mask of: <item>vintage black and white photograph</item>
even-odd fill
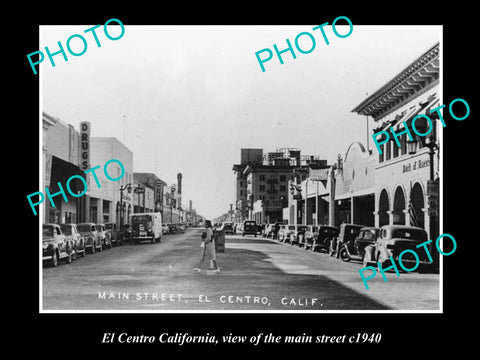
[[[27,196],[32,214],[40,219],[39,270],[39,311],[43,313],[257,312],[261,313],[396,312],[438,313],[443,311],[442,263],[456,248],[455,238],[442,234],[442,144],[446,113],[461,119],[469,110],[465,100],[444,103],[442,83],[442,25],[357,25],[344,15],[311,25],[130,25],[112,17],[99,25],[41,25],[38,53],[29,58],[32,72],[38,72],[40,99],[40,187]]]

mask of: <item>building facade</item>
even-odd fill
[[[429,112],[441,105],[441,101],[439,44],[435,44],[396,76],[356,107],[353,111],[372,118],[375,124],[372,132],[386,131],[392,135],[392,130],[398,134],[404,132],[399,138],[399,147],[393,135],[388,142],[373,150],[378,159],[375,166],[375,206],[374,213],[375,227],[387,224],[404,224],[425,228],[431,239],[439,235],[439,166],[440,128],[438,124],[438,114]],[[428,136],[418,136],[412,129],[412,121],[417,115],[421,115],[415,120],[415,126],[421,134],[431,131]],[[431,130],[424,116],[428,116],[432,121],[433,126]],[[406,126],[410,129],[411,137],[405,131]]]
[[[87,178],[89,187],[86,197],[88,212],[87,221],[98,223],[115,223],[117,228],[129,222],[129,217],[133,212],[133,193],[134,187],[133,170],[133,153],[115,137],[90,137],[90,167],[101,166],[96,173],[101,187],[97,186],[92,174],[88,174]],[[106,163],[113,159],[119,160],[122,164],[124,168],[124,173],[122,178],[117,181],[112,181],[106,177],[103,169]],[[110,163],[107,170],[111,177],[115,178],[121,176],[122,170],[120,166],[116,163]]]

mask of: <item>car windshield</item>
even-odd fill
[[[102,231],[103,229],[102,230],[102,225],[95,225],[96,230],[98,231]]]
[[[396,229],[392,231],[392,238],[399,238],[422,241],[426,239],[426,235],[424,231],[419,229]]]
[[[72,233],[72,227],[67,225],[62,225],[60,226],[63,233],[67,235],[71,235]]]
[[[254,222],[245,222],[244,225],[253,226],[257,223]]]
[[[91,225],[85,224],[81,225],[78,225],[78,231],[81,232],[89,232],[93,229],[91,229]]]
[[[105,229],[111,230],[112,228],[113,230],[113,224],[109,223],[110,224],[105,224]]]
[[[298,231],[304,231],[308,230],[308,227],[306,226],[299,226],[298,229]]]
[[[44,224],[43,229],[43,236],[52,236],[54,235],[53,230],[53,226],[45,226]]]
[[[295,230],[295,226],[288,226],[288,229],[291,230]]]

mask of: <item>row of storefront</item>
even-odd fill
[[[410,125],[416,115],[427,115],[432,119],[433,128],[428,136],[420,137],[413,133],[411,139],[406,132],[399,137],[399,147],[392,135],[390,141],[382,145],[382,155],[377,149],[369,150],[361,142],[353,142],[347,149],[343,157],[339,156],[337,163],[322,169],[307,168],[307,179],[302,181],[299,176],[293,176],[289,183],[288,206],[283,209],[283,221],[292,224],[322,224],[337,226],[342,223],[352,223],[378,227],[388,224],[400,224],[416,226],[426,229],[432,239],[439,235],[440,134],[441,128],[429,110],[442,105],[441,96],[439,62],[439,44],[436,44],[355,108],[353,112],[366,116],[368,121],[373,123],[373,133],[383,130],[388,132],[392,127],[398,135]],[[421,128],[421,122],[416,121],[417,128]]]
[[[61,194],[53,197],[54,204],[44,200],[39,209],[39,215],[43,222],[58,223],[79,223],[83,222],[112,223],[118,228],[128,223],[130,214],[157,211],[163,214],[164,222],[181,223],[189,219],[193,221],[198,217],[192,208],[182,210],[178,196],[170,192],[170,188],[182,188],[175,185],[170,187],[153,173],[133,173],[133,153],[115,137],[90,137],[91,125],[88,121],[80,123],[79,130],[57,118],[43,112],[42,117],[42,154],[43,160],[41,169],[42,189],[49,188],[51,195],[60,191],[59,184],[65,189],[66,182],[73,174],[85,177],[89,188],[84,196],[75,197],[66,192],[66,200]],[[117,159],[122,163],[125,173],[119,181],[110,181],[101,170],[96,172],[96,180],[91,173],[86,175],[84,171],[97,166],[103,167],[110,159]],[[82,193],[84,189],[81,181],[71,181],[70,186],[73,193]],[[121,168],[112,163],[108,169],[114,177],[121,175]],[[178,203],[168,201],[172,195],[176,197]],[[169,191],[166,197],[165,191]]]

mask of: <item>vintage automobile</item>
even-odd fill
[[[176,223],[177,232],[181,233],[185,233],[186,228],[184,224],[182,223],[178,223],[177,225]]]
[[[256,238],[257,234],[257,226],[256,221],[252,220],[246,220],[243,222],[242,231],[242,236],[249,235],[254,235]]]
[[[73,255],[75,260],[79,256],[84,257],[86,249],[85,244],[85,240],[82,235],[78,232],[77,225],[72,223],[66,224],[60,224],[61,229],[66,238],[70,239],[73,245],[74,253]]]
[[[44,223],[42,227],[43,229],[42,242],[43,262],[48,261],[49,266],[56,267],[59,260],[63,260],[67,263],[71,263],[72,259],[72,254],[74,253],[73,244],[71,240],[63,234],[59,225],[51,223]]]
[[[276,238],[277,235],[280,228],[280,223],[277,222],[273,224],[269,224],[266,229],[265,234],[266,238],[267,238],[271,237],[272,239]]]
[[[375,243],[381,229],[374,227],[365,227],[361,229],[359,235],[355,239],[351,239],[343,243],[340,250],[340,256],[342,260],[347,262],[351,260],[359,260],[363,262],[364,257],[365,253],[365,248],[369,245]]]
[[[419,265],[418,270],[421,271],[431,265],[426,251],[417,248],[416,246],[428,240],[428,236],[425,230],[421,228],[402,225],[385,225],[380,228],[380,232],[378,237],[374,243],[369,245],[365,248],[364,266],[375,264],[378,262],[384,267],[390,266],[390,255],[398,263],[398,257],[404,250],[409,249],[415,251],[419,259]],[[401,259],[402,263],[408,268],[414,268],[416,265],[406,265],[410,263],[416,263],[417,259],[408,251]],[[431,252],[430,244],[427,244],[427,249]],[[399,270],[402,268],[398,266]]]
[[[95,224],[96,229],[100,236],[102,243],[102,248],[104,249],[109,248],[109,250],[112,246],[111,238],[107,233],[105,229],[105,225],[103,224]]]
[[[169,226],[165,223],[163,224],[162,225],[162,234],[169,234]]]
[[[318,226],[314,225],[308,225],[301,243],[299,243],[299,246],[302,247],[307,250],[311,247],[311,245],[316,237],[318,236]]]
[[[112,245],[118,245],[117,242],[117,230],[116,232],[117,227],[115,223],[104,223],[105,231],[107,237],[109,237]]]
[[[296,244],[300,246],[303,245],[304,241],[305,233],[308,229],[308,225],[296,225],[293,230],[290,234],[288,239],[291,245],[295,245]]]
[[[85,245],[86,249],[93,253],[98,250],[99,251],[103,250],[101,237],[96,228],[95,224],[90,222],[86,222],[88,223],[83,223],[77,224],[77,228],[80,233],[85,239]]]
[[[330,247],[329,251],[330,255],[339,258],[341,248],[343,244],[356,238],[360,232],[361,229],[365,227],[364,225],[350,224],[344,223],[340,225],[338,237],[334,238],[330,243]]]
[[[169,230],[169,234],[175,234],[177,232],[177,228],[175,224],[169,223],[168,225],[167,223]]]
[[[306,245],[307,249],[311,249],[313,252],[322,251],[329,252],[330,244],[332,240],[338,237],[339,233],[339,228],[332,226],[321,225],[317,229],[316,233],[313,233],[313,240],[310,244],[311,237],[309,236],[306,240]]]
[[[133,235],[129,224],[125,224],[121,226],[120,230],[116,232],[116,236],[115,237],[117,246],[121,246],[124,242],[129,242],[131,237]]]
[[[282,232],[279,231],[278,240],[282,242],[285,242],[290,241],[290,235],[294,230],[295,232],[295,225],[285,225]]]
[[[222,228],[225,234],[228,234],[235,235],[235,232],[234,227],[232,222],[225,222],[222,224]]]

